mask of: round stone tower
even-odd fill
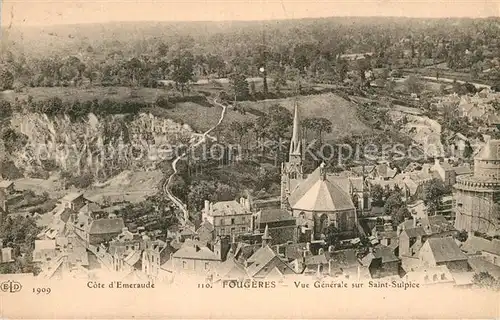
[[[456,219],[455,226],[458,230],[475,231],[491,235],[500,234],[500,213],[499,209],[500,199],[500,140],[488,140],[474,160],[474,173],[470,175],[462,176],[457,177],[457,182],[454,186],[455,208]]]

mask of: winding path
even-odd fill
[[[207,138],[214,139],[208,134],[217,128],[221,124],[224,119],[226,112],[227,106],[217,102],[217,99],[213,99],[212,103],[222,108],[221,116],[217,124],[202,134],[199,140],[195,143],[189,146],[189,148],[182,154],[178,156],[173,160],[172,165],[173,172],[166,181],[163,186],[164,191],[166,194],[175,204],[183,213],[183,217],[178,217],[182,225],[185,225],[189,219],[189,213],[184,203],[177,197],[171,192],[170,187],[174,177],[178,172],[176,166],[179,160],[180,160],[188,154],[188,152],[205,142],[206,142]]]

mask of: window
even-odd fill
[[[244,232],[246,231],[246,227],[241,227],[241,231]]]
[[[225,228],[220,228],[219,235],[225,235]]]
[[[208,270],[209,268],[209,262],[205,262],[205,270]]]
[[[435,275],[437,274],[433,275],[433,281],[437,281],[438,279],[437,275]]]
[[[182,265],[183,269],[186,269],[187,267],[187,262],[186,261],[182,261]]]
[[[235,218],[231,218],[231,225],[235,224]]]
[[[224,220],[222,217],[220,220],[220,225],[223,226],[224,226]]]

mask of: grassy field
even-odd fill
[[[317,95],[298,97],[299,109],[300,117],[303,119],[309,117],[323,117],[329,119],[332,123],[332,133],[325,135],[325,139],[333,139],[355,133],[367,132],[370,129],[356,116],[356,106],[348,101],[332,93]],[[244,102],[245,107],[256,109],[260,111],[264,111],[270,106],[274,104],[279,104],[293,112],[295,98],[269,100],[254,102]]]

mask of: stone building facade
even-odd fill
[[[475,159],[474,164],[474,174],[457,177],[457,182],[454,186],[455,206],[456,219],[455,224],[456,229],[496,235],[500,234],[500,213],[498,205],[500,201],[500,140],[489,140]]]

